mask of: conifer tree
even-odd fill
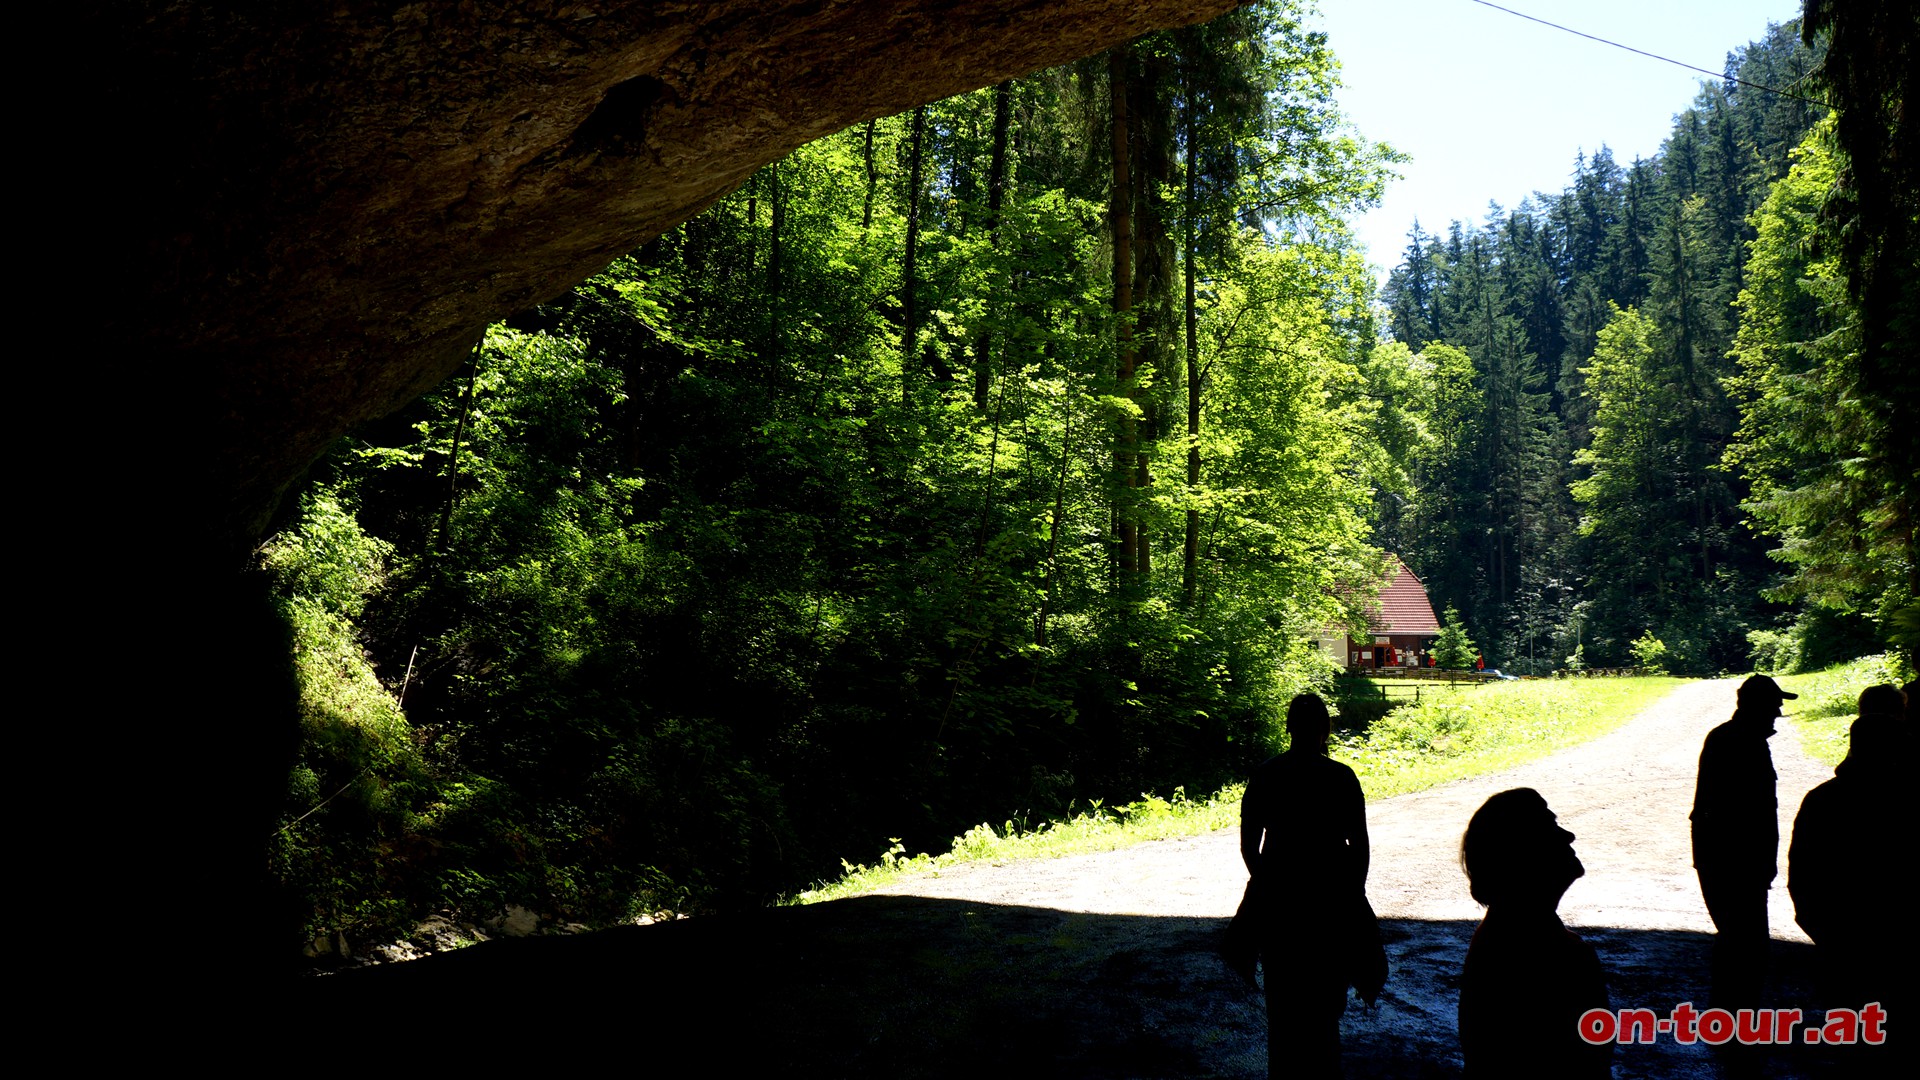
[[[1433,654],[1437,667],[1448,670],[1467,670],[1474,667],[1478,656],[1478,648],[1469,636],[1457,610],[1449,606],[1443,618],[1441,631],[1434,641]]]

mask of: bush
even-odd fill
[[[1747,634],[1753,671],[1773,674],[1785,674],[1800,670],[1802,653],[1802,641],[1794,629],[1784,631],[1764,630],[1752,630]]]
[[[336,491],[320,488],[304,497],[297,522],[263,547],[259,564],[271,576],[276,606],[290,637],[299,698],[300,744],[296,763],[288,778],[281,826],[269,841],[269,865],[309,937],[325,930],[352,932],[356,936],[399,929],[414,907],[402,894],[403,862],[391,856],[417,834],[418,821],[438,800],[397,699],[384,688],[363,651],[353,619],[382,580],[390,546],[364,534]]]
[[[1667,671],[1664,662],[1669,648],[1658,638],[1654,637],[1650,631],[1646,631],[1628,647],[1634,659],[1634,666],[1641,669],[1643,673],[1651,675],[1666,675]]]
[[[1855,717],[1858,696],[1866,687],[1896,680],[1898,660],[1892,653],[1863,657],[1783,679],[1783,688],[1800,695],[1797,701],[1787,703],[1787,716],[1799,733],[1803,747],[1810,755],[1829,764],[1838,764],[1847,754],[1850,725]]]
[[[1435,662],[1438,667],[1451,670],[1465,670],[1473,667],[1478,653],[1477,647],[1468,635],[1461,622],[1458,610],[1450,606],[1446,612],[1441,632],[1435,640],[1433,651]]]
[[[337,492],[322,488],[308,493],[302,500],[299,519],[293,527],[270,540],[261,550],[260,563],[274,578],[276,595],[285,603],[297,599],[312,603],[348,620],[363,612],[367,596],[383,583],[385,562],[393,550],[390,544],[364,533],[353,514],[344,507]]]
[[[1821,670],[1881,651],[1880,627],[1872,617],[1864,613],[1839,611],[1822,607],[1810,607],[1785,629],[1749,631],[1746,635],[1753,670],[1775,674],[1791,674]]]

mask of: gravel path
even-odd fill
[[[1520,786],[1537,788],[1571,832],[1588,874],[1568,892],[1560,911],[1568,925],[1712,932],[1691,866],[1688,822],[1700,747],[1708,731],[1731,715],[1737,680],[1685,684],[1615,733],[1518,768],[1375,802],[1367,808],[1373,862],[1367,891],[1381,918],[1478,920],[1483,910],[1469,898],[1457,857],[1459,836],[1473,811],[1493,793]],[[898,882],[876,893],[1046,906],[1063,910],[1114,914],[1231,917],[1246,879],[1235,830],[1158,842],[1115,851],[1041,861],[971,865]],[[1790,731],[1772,738],[1783,849],[1804,792],[1831,776],[1831,769],[1804,754]],[[1783,888],[1775,888],[1770,913],[1775,937],[1804,943]]]
[[[1707,731],[1732,714],[1737,680],[1685,684],[1612,734],[1528,765],[1374,803],[1368,809],[1373,862],[1367,889],[1382,922],[1395,972],[1382,1003],[1372,1010],[1352,1009],[1343,1024],[1349,1076],[1447,1075],[1459,1069],[1454,1017],[1459,965],[1482,909],[1470,899],[1457,859],[1458,839],[1473,811],[1491,794],[1511,787],[1536,787],[1569,830],[1588,874],[1571,888],[1561,906],[1563,919],[1595,945],[1609,971],[1615,1007],[1646,1006],[1663,1013],[1677,1002],[1707,999],[1706,950],[1711,929],[1691,866],[1688,822],[1699,750]],[[896,883],[880,893],[1108,915],[1217,919],[1231,916],[1245,881],[1236,832],[1228,830],[1200,837],[1156,842],[1118,851],[1032,862],[973,865]],[[1785,1005],[1805,1000],[1809,945],[1795,924],[1785,886],[1785,844],[1802,796],[1832,771],[1804,754],[1790,731],[1770,740],[1778,779],[1782,871],[1769,900],[1775,951],[1772,991]],[[1615,1054],[1617,1076],[1715,1076],[1718,1068],[1704,1047],[1679,1048],[1669,1041],[1650,1047],[1623,1047]],[[1221,1076],[1246,1073],[1258,1055],[1243,1046],[1219,1066]],[[1774,1072],[1792,1076],[1800,1066],[1775,1061]]]

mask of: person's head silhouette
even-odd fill
[[[1575,835],[1559,826],[1555,816],[1538,792],[1527,787],[1496,793],[1474,814],[1463,838],[1461,856],[1473,899],[1490,907],[1511,904],[1541,904],[1553,909],[1572,882],[1584,874],[1584,868],[1570,846]]]
[[[1796,699],[1799,695],[1783,691],[1772,678],[1764,675],[1753,675],[1744,681],[1737,691],[1736,716],[1768,720],[1780,716],[1783,702],[1787,700]]]
[[[1857,714],[1862,717],[1874,714],[1884,714],[1899,718],[1904,718],[1907,703],[1900,689],[1888,682],[1867,687],[1860,694],[1857,703]]]
[[[1326,702],[1315,693],[1302,693],[1293,698],[1288,706],[1286,722],[1291,747],[1325,754],[1331,730],[1331,716]]]

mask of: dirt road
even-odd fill
[[[1709,922],[1691,866],[1688,822],[1699,750],[1706,733],[1733,712],[1736,680],[1687,684],[1609,736],[1525,766],[1375,803],[1367,808],[1373,855],[1368,891],[1387,931],[1393,975],[1381,1004],[1369,1011],[1354,1007],[1342,1025],[1350,1075],[1450,1075],[1460,1068],[1454,1024],[1459,966],[1482,909],[1470,899],[1457,859],[1458,839],[1473,811],[1493,792],[1524,785],[1539,790],[1575,839],[1588,874],[1571,888],[1560,907],[1564,920],[1595,945],[1609,971],[1614,1006],[1648,1006],[1663,1014],[1676,1003],[1706,1000]],[[1159,842],[1115,852],[998,866],[979,865],[897,883],[883,893],[1104,915],[1189,919],[1230,918],[1245,881],[1236,833],[1227,831],[1198,838]],[[1785,846],[1801,797],[1832,771],[1802,753],[1791,731],[1770,740],[1778,779],[1782,871],[1769,900],[1775,948],[1773,990],[1786,1005],[1805,998],[1810,946],[1794,924],[1785,886]],[[1616,1052],[1616,1076],[1704,1077],[1718,1075],[1711,1052],[1668,1042]],[[1264,1075],[1264,1046],[1247,1044],[1244,1031],[1224,1044],[1206,1071],[1216,1075]],[[1773,1071],[1790,1076],[1796,1066],[1780,1060]]]

